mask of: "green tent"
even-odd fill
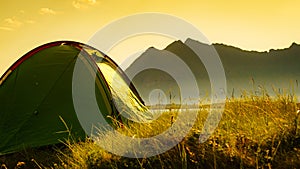
[[[81,43],[69,41],[59,41],[46,44],[38,47],[26,54],[13,64],[0,79],[0,155],[21,150],[28,147],[35,147],[54,144],[58,143],[62,140],[68,139],[71,134],[74,138],[84,140],[86,135],[77,117],[73,103],[72,94],[72,83],[73,73],[76,63],[80,62],[84,65],[84,69],[80,70],[81,74],[80,76],[85,77],[83,83],[90,79],[95,85],[95,93],[98,106],[106,120],[109,124],[113,124],[112,118],[122,123],[126,123],[124,119],[120,114],[113,100],[114,95],[112,90],[103,73],[98,63],[103,63],[110,66],[113,70],[117,71],[120,76],[127,83],[130,90],[134,95],[137,103],[143,109],[147,111],[134,87],[130,84],[128,79],[113,61],[99,51],[87,45]],[[96,73],[96,77],[92,75],[94,70]],[[69,131],[66,131],[68,127]]]

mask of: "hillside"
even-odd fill
[[[204,59],[210,59],[214,54],[214,50],[218,54],[224,68],[227,82],[227,96],[232,96],[239,97],[243,90],[252,91],[255,93],[261,93],[262,87],[272,95],[274,89],[278,92],[285,90],[294,88],[296,94],[298,91],[298,82],[300,75],[300,68],[298,64],[300,63],[300,45],[293,43],[289,48],[266,51],[265,52],[249,51],[243,50],[236,47],[220,44],[208,45],[188,38],[184,43],[180,41],[176,41],[167,46],[164,50],[160,50],[153,48],[149,48],[128,67],[125,72],[131,77],[134,77],[133,82],[143,98],[145,102],[149,104],[148,96],[152,90],[157,88],[162,89],[167,96],[168,102],[180,102],[179,96],[180,90],[173,76],[169,75],[165,71],[157,69],[148,69],[141,72],[139,68],[145,68],[149,63],[153,64],[157,64],[172,55],[181,59],[186,64],[182,67],[177,67],[171,59],[165,66],[171,68],[175,69],[178,73],[186,67],[190,69],[195,76],[199,89],[199,94],[201,98],[207,98],[210,93],[210,83],[207,70],[202,62],[197,55],[192,49],[198,50]],[[190,82],[186,81],[183,83],[187,86],[191,86]],[[288,93],[293,91],[284,91]],[[139,72],[138,75],[134,72]]]

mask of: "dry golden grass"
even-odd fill
[[[170,150],[162,154],[153,157],[140,159],[128,158],[117,156],[103,150],[93,142],[89,141],[82,143],[68,144],[70,152],[64,155],[63,159],[65,167],[59,166],[63,168],[67,167],[78,168],[172,168],[299,168],[300,164],[299,160],[300,156],[300,140],[298,128],[299,114],[295,98],[290,95],[279,95],[275,98],[271,98],[266,94],[259,96],[246,94],[237,99],[228,99],[225,108],[221,121],[211,137],[204,143],[199,143],[199,139],[203,125],[209,111],[205,109],[200,110],[195,124],[189,134],[176,146]],[[145,124],[132,123],[119,129],[120,133],[133,137],[150,137],[158,134],[169,128],[178,115],[176,111],[163,113],[158,119],[151,123]]]
[[[265,94],[257,96],[250,93],[237,98],[228,99],[220,123],[208,140],[203,143],[199,143],[199,137],[202,137],[201,132],[208,113],[208,109],[200,109],[198,113],[197,119],[192,129],[184,139],[176,146],[164,153],[150,158],[128,158],[115,155],[104,150],[98,146],[95,142],[88,139],[84,142],[74,143],[71,139],[65,142],[65,148],[58,148],[50,154],[56,154],[51,157],[53,161],[46,164],[42,162],[43,160],[36,157],[35,160],[36,165],[31,165],[36,167],[41,166],[51,168],[206,168],[300,168],[300,138],[298,121],[300,116],[299,109],[294,96],[286,94],[277,95],[277,97],[272,98]],[[179,111],[165,112],[156,120],[151,123],[142,124],[136,123],[131,123],[118,129],[119,132],[130,137],[142,137],[147,138],[161,133],[170,127],[176,119]]]

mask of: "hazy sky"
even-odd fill
[[[204,0],[186,0],[182,1],[170,0],[80,0],[11,0],[7,1],[1,1],[0,10],[0,35],[1,39],[0,52],[0,75],[17,59],[32,49],[45,43],[58,40],[74,40],[86,43],[94,33],[102,27],[111,22],[121,17],[144,12],[160,12],[177,16],[193,24],[207,37],[210,42],[217,43],[223,43],[250,50],[267,50],[271,48],[281,48],[288,47],[293,42],[300,43],[300,24],[299,20],[300,16],[300,1],[296,0],[286,0],[282,1],[276,0],[251,0],[247,1],[237,0]],[[162,39],[163,43],[158,45],[163,45],[171,41],[167,39]],[[139,41],[144,42],[137,38],[135,42]]]

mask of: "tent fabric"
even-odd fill
[[[0,79],[0,155],[18,151],[28,147],[35,147],[59,143],[62,140],[68,139],[70,134],[75,138],[85,140],[86,134],[82,128],[76,115],[73,104],[72,95],[72,84],[73,70],[78,57],[80,57],[80,61],[84,62],[86,68],[82,75],[90,77],[89,70],[97,70],[97,75],[95,81],[95,92],[98,104],[102,114],[104,112],[104,117],[111,116],[121,121],[120,115],[112,102],[112,95],[107,83],[103,75],[95,63],[95,59],[99,59],[110,63],[118,67],[111,59],[95,49],[87,45],[81,43],[69,41],[59,41],[43,45],[33,50],[26,54],[13,64]],[[131,84],[130,87],[139,99],[140,98],[134,87]],[[97,51],[97,58],[92,55],[90,51]],[[111,118],[107,118],[108,123],[112,123]],[[127,81],[129,80],[124,74],[123,78]],[[71,131],[66,132],[67,128]],[[123,73],[121,69],[117,70]]]

